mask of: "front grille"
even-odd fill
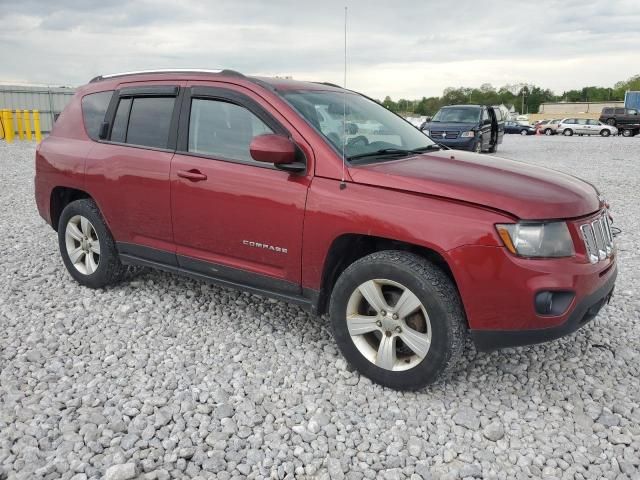
[[[580,226],[580,230],[582,234],[589,260],[593,264],[597,263],[604,260],[612,255],[614,251],[614,244],[609,217],[606,211],[604,211],[590,223],[586,223]]]
[[[431,138],[438,139],[457,139],[460,133],[459,131],[445,131],[431,130],[430,135]]]

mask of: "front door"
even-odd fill
[[[171,201],[174,237],[179,265],[186,269],[224,280],[275,292],[300,294],[302,233],[306,198],[311,176],[312,151],[297,134],[293,134],[267,110],[253,93],[240,87],[216,86],[193,85],[186,93],[180,117],[178,149],[171,166]],[[252,159],[248,148],[254,136],[266,133],[274,133],[290,136],[300,147],[299,155],[307,161],[308,171],[302,174],[289,173]]]

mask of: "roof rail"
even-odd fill
[[[172,69],[157,69],[134,71],[125,72],[101,75],[92,78],[89,83],[92,83],[106,79],[118,77],[142,74],[173,73],[186,73],[219,74],[231,76],[245,77],[242,73],[233,70],[225,69],[216,70],[206,69],[178,68]]]

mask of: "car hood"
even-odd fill
[[[509,213],[520,219],[539,220],[580,217],[596,211],[602,206],[598,193],[592,185],[568,174],[516,161],[454,150],[445,150],[437,152],[417,155],[401,159],[350,167],[350,173],[354,182],[453,199],[483,206]]]

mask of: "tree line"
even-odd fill
[[[521,113],[537,113],[542,102],[584,102],[623,101],[626,90],[640,90],[640,73],[624,81],[617,82],[612,88],[591,86],[580,89],[565,91],[561,95],[557,95],[549,89],[544,89],[538,86],[530,84],[518,84],[506,85],[497,89],[488,83],[483,84],[478,88],[446,88],[441,97],[424,97],[418,100],[401,99],[394,101],[388,96],[381,102],[384,106],[397,113],[433,116],[442,106],[456,104],[475,104],[496,105],[503,104]]]

